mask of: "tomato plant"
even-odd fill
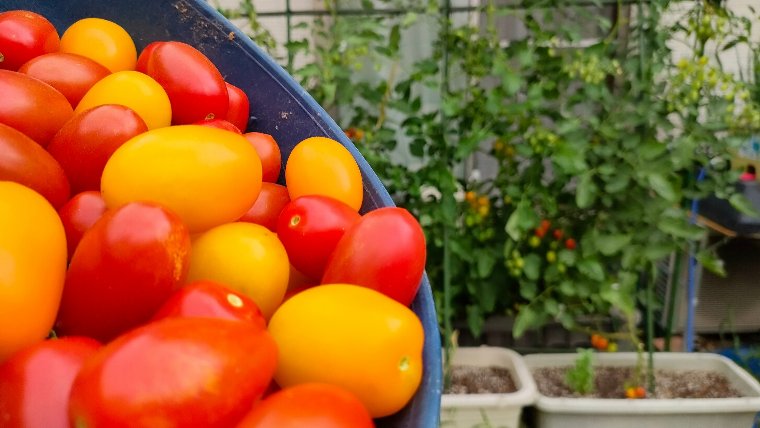
[[[2,259],[0,274],[0,332],[0,363],[13,353],[36,342],[42,341],[48,334],[53,325],[61,298],[66,269],[66,250],[65,233],[59,217],[51,205],[40,195],[27,187],[14,182],[0,181],[0,252]]]
[[[309,382],[325,382],[343,387],[358,397],[373,417],[387,416],[396,412],[406,405],[418,388],[422,375],[422,353],[424,334],[420,320],[410,309],[374,290],[359,286],[342,284],[325,284],[302,291],[284,302],[274,314],[269,323],[269,330],[277,344],[280,354],[275,379],[283,388]]]
[[[238,220],[241,221],[259,224],[268,228],[271,232],[276,232],[278,218],[282,210],[290,201],[289,195],[286,187],[279,184],[268,182],[262,182],[261,190],[256,200],[249,210]]]
[[[361,401],[348,391],[335,385],[324,383],[306,383],[279,390],[255,405],[237,426],[237,428],[299,428],[303,427],[316,428],[371,428],[375,426],[371,417]]]
[[[0,418],[4,427],[45,428],[69,428],[68,406],[70,390],[75,377],[86,360],[102,347],[96,340],[85,337],[72,336],[63,338],[43,341],[27,347],[15,353],[0,365]]]
[[[13,71],[0,70],[0,93],[3,97],[3,101],[0,105],[0,123],[8,125],[20,131],[44,147],[54,135],[73,114],[72,108],[65,96],[49,85],[24,74]]]
[[[227,90],[224,79],[214,64],[201,52],[193,46],[177,41],[167,41],[153,44],[150,49],[143,51],[139,60],[140,66],[138,70],[154,78],[166,91],[171,102],[172,112],[172,124],[189,124],[208,118],[218,118],[223,119],[227,117],[229,102]]]
[[[363,187],[361,173],[355,160],[349,151],[337,141],[324,137],[312,137],[299,142],[293,149],[286,162],[285,171],[285,181],[289,191],[291,199],[310,194],[319,194],[332,197],[341,201],[358,211],[362,204],[363,194]]]
[[[257,132],[248,132],[243,135],[254,147],[261,160],[262,166],[262,180],[266,182],[277,182],[280,175],[281,167],[281,151],[276,141],[271,135]]]
[[[80,55],[58,52],[52,52],[34,58],[19,68],[19,72],[38,79],[48,84],[63,94],[72,106],[76,107],[83,96],[95,83],[111,73],[107,68],[91,59]]]
[[[26,62],[38,56],[59,50],[60,42],[59,34],[53,25],[43,16],[33,12],[24,10],[13,10],[0,13],[0,69],[17,70]]]
[[[151,130],[134,137],[116,150],[108,161],[102,175],[101,188],[108,207],[115,207],[130,201],[145,200],[158,202],[178,214],[193,233],[207,230],[215,226],[238,219],[252,206],[261,189],[261,165],[255,151],[242,136],[223,130],[195,125],[183,125]]]
[[[106,205],[99,191],[84,191],[73,196],[62,206],[58,209],[58,213],[63,225],[65,232],[68,251],[68,258],[71,258],[83,235],[106,212]]]
[[[291,263],[296,269],[317,282],[321,280],[330,257],[339,241],[347,229],[359,220],[360,216],[353,208],[338,200],[323,195],[306,195],[293,200],[284,207],[277,222],[277,233],[287,252]]]
[[[125,29],[115,22],[99,18],[85,18],[75,22],[66,29],[60,38],[60,52],[71,53],[87,57],[104,66],[112,72],[134,70],[137,58],[136,48],[133,39]]]
[[[42,195],[57,209],[68,200],[70,192],[70,184],[61,165],[41,146],[22,133],[6,125],[0,124],[0,180],[14,181],[29,187]]]
[[[385,294],[405,305],[409,305],[415,297],[424,273],[426,254],[425,235],[417,220],[405,209],[397,207],[386,207],[371,211],[364,215],[341,237],[327,263],[322,279],[323,283],[345,282],[372,288]]]
[[[74,427],[118,427],[152,428],[158,426],[174,426],[231,427],[242,418],[269,385],[277,360],[277,349],[268,332],[250,323],[214,318],[187,318],[166,319],[150,323],[126,333],[105,346],[85,363],[72,385],[69,408],[70,422]]]
[[[78,193],[88,190],[100,190],[102,172],[110,156],[125,142],[135,136],[147,131],[147,126],[141,117],[134,111],[127,107],[120,105],[108,104],[97,106],[76,115],[61,128],[53,138],[47,148],[49,153],[57,160],[65,171],[71,185],[72,193]]]
[[[166,299],[184,283],[189,263],[190,241],[188,230],[179,217],[162,206],[148,202],[132,202],[107,211],[82,237],[71,258],[56,324],[56,331],[63,335],[85,335],[105,342],[126,331],[147,321]]]

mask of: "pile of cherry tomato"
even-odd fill
[[[0,427],[370,427],[375,419],[396,413],[410,401],[422,381],[423,327],[409,307],[421,282],[425,261],[425,239],[417,220],[404,209],[386,206],[362,214],[363,180],[352,154],[338,142],[318,135],[298,142],[285,160],[274,137],[250,129],[248,94],[226,81],[211,60],[191,45],[171,40],[153,42],[138,52],[130,35],[118,23],[98,18],[77,20],[60,34],[45,17],[28,11],[0,12]]]

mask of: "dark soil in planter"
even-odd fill
[[[509,370],[499,367],[452,366],[451,371],[451,385],[443,392],[447,394],[473,394],[496,393],[511,393],[517,390],[516,386]]]
[[[655,389],[654,398],[724,398],[741,397],[740,393],[731,386],[729,381],[725,376],[707,371],[691,370],[685,371],[663,370],[655,370]],[[595,391],[586,397],[601,398],[625,398],[624,384],[633,377],[633,369],[629,367],[600,366],[595,368]],[[533,374],[539,391],[544,395],[552,397],[580,397],[580,395],[572,391],[565,381],[565,375],[569,367],[553,367],[549,368],[534,369]]]

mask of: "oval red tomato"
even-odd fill
[[[262,329],[266,329],[266,321],[261,311],[254,301],[247,296],[217,282],[208,280],[198,280],[187,284],[170,296],[154,315],[153,320],[175,317],[205,317],[220,318],[250,322]]]
[[[33,12],[24,10],[13,10],[0,13],[0,69],[16,70],[29,60],[43,54],[57,51],[60,44],[60,37],[54,26],[43,16]]]
[[[43,341],[30,346],[14,354],[0,365],[0,419],[3,427],[46,428],[69,428],[68,406],[70,390],[75,377],[86,360],[92,356],[102,345],[92,338],[71,336],[63,338]]]
[[[278,218],[282,210],[290,201],[289,195],[286,187],[275,183],[266,182],[262,182],[262,186],[259,194],[252,207],[238,220],[241,221],[259,224],[266,227],[273,232],[276,232]]]
[[[54,52],[39,56],[29,61],[19,68],[20,72],[43,81],[62,93],[73,107],[77,105],[87,91],[97,82],[111,73],[106,67],[89,58],[75,54],[60,52]]]
[[[242,135],[252,144],[258,154],[262,164],[262,180],[266,182],[277,182],[280,175],[281,167],[281,152],[277,143],[271,135],[257,132],[247,132]]]
[[[70,401],[70,419],[73,427],[131,427],[136,428],[175,427],[205,427],[209,428],[234,426],[261,396],[271,381],[277,360],[277,348],[269,333],[250,323],[212,318],[174,318],[156,321],[131,331],[108,344],[83,366],[72,387]]]
[[[426,248],[424,232],[418,222],[407,210],[397,207],[384,207],[369,212],[347,230],[336,246],[328,262],[322,279],[322,283],[346,283],[360,285],[374,289],[407,306],[411,303],[416,294],[423,276],[426,258]]]
[[[61,166],[45,149],[24,134],[11,127],[0,123],[0,180],[13,181],[26,186],[36,191],[46,198],[56,209],[68,200],[70,193],[70,187],[69,182]]]
[[[48,84],[24,74],[12,71],[0,70],[0,93],[2,97],[0,104],[0,122],[20,131],[44,147],[56,133],[73,115],[73,109],[65,96]]]
[[[326,196],[318,195],[305,195],[293,200],[282,209],[277,224],[277,233],[287,252],[291,264],[299,271],[315,281],[319,281],[323,276],[328,260],[345,231],[360,219],[360,215],[351,207],[340,201]]]
[[[179,217],[158,204],[146,202],[132,202],[108,211],[85,233],[73,254],[67,274],[61,303],[56,324],[56,331],[63,335],[85,335],[105,342],[129,329],[148,321],[169,296],[183,284],[189,267],[190,239],[188,230]]]
[[[229,104],[226,119],[233,124],[240,130],[244,132],[247,128],[250,115],[250,105],[248,97],[243,90],[232,84],[225,82],[228,94]]]
[[[53,138],[47,148],[51,155],[58,161],[65,171],[71,185],[72,193],[78,193],[88,190],[100,190],[101,177],[106,164],[113,153],[124,143],[133,137],[147,131],[148,127],[145,122],[133,109],[120,105],[108,104],[94,107],[77,114],[62,127]]]
[[[152,77],[164,88],[171,102],[173,124],[190,124],[208,118],[225,118],[228,110],[228,95],[224,79],[214,64],[202,53],[193,46],[177,41],[159,42],[150,48],[143,51],[139,57],[148,56],[144,58],[138,58],[139,70]]]
[[[255,406],[237,426],[237,428],[370,428],[375,426],[373,420],[361,401],[353,394],[341,387],[326,383],[306,383],[282,389],[274,393]]]
[[[84,233],[91,228],[94,224],[107,210],[104,199],[99,191],[85,191],[75,195],[59,208],[58,214],[61,219],[65,232],[68,251],[68,258],[70,260]]]

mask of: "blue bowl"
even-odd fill
[[[193,45],[209,57],[219,69],[226,80],[244,90],[250,99],[252,120],[249,129],[270,134],[277,140],[285,160],[296,143],[310,136],[325,136],[337,140],[351,151],[359,166],[364,180],[364,198],[362,212],[394,204],[385,188],[357,149],[320,105],[286,72],[242,32],[203,0],[131,0],[115,1],[93,0],[1,0],[0,11],[23,9],[37,12],[51,21],[61,33],[74,22],[82,18],[97,17],[112,20],[126,29],[133,38],[139,51],[152,41],[175,40]],[[424,370],[422,382],[411,402],[399,413],[376,421],[379,427],[433,428],[439,425],[440,400],[442,384],[441,350],[438,325],[430,286],[426,276],[411,307],[422,321],[426,333],[423,356]]]

